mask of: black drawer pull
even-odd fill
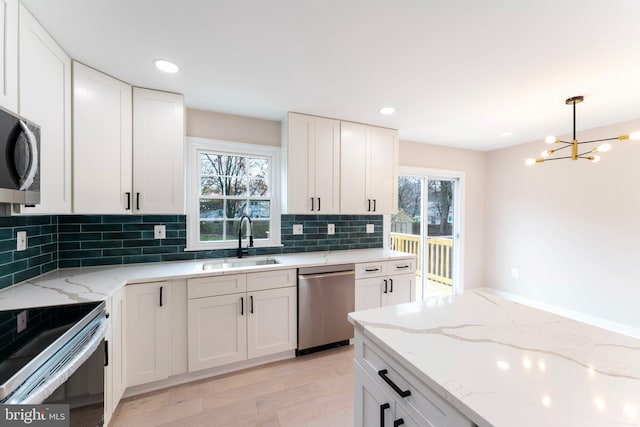
[[[391,379],[387,377],[388,371],[387,369],[383,369],[379,371],[378,370],[378,375],[399,395],[403,398],[405,398],[411,395],[411,391],[409,390],[402,391]]]
[[[385,411],[390,408],[390,404],[389,403],[385,403],[381,405],[380,406],[380,427],[384,427],[385,425]]]
[[[396,266],[396,269],[406,269],[410,267],[410,265],[404,265],[400,266]]]
[[[401,417],[400,419],[394,421],[394,427],[398,427],[399,426],[404,425],[404,421]]]
[[[372,268],[368,269],[365,269],[365,272],[375,272],[379,271],[379,268]]]

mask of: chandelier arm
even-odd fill
[[[600,142],[614,140],[620,139],[617,137],[611,137],[613,138],[608,138],[592,140],[580,142],[577,143],[580,144],[584,144],[589,143]]]
[[[578,154],[578,157],[584,156],[588,154],[592,154],[593,152],[594,151],[591,150]]]
[[[571,156],[566,156],[562,157],[546,158],[545,157],[544,162],[555,160],[567,159],[571,159]]]
[[[573,142],[569,141],[558,140],[557,142],[571,145],[572,143]]]
[[[561,147],[554,150],[552,151],[557,152],[563,149],[571,147],[571,144],[567,145]]]

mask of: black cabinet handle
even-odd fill
[[[126,192],[127,201],[127,205],[126,210],[130,210],[131,208],[131,192]]]
[[[244,314],[244,298],[242,297],[240,298],[241,302],[241,308],[240,313],[242,317]]]
[[[312,196],[311,201],[311,211],[314,211],[314,199]]]
[[[105,339],[105,344],[104,365],[105,367],[109,366],[109,362],[108,347],[109,342],[106,340]]]
[[[316,210],[320,211],[321,209],[321,200],[322,199],[318,198],[318,209]]]
[[[138,191],[136,194],[136,210],[140,210],[140,194]]]
[[[385,403],[381,405],[380,406],[380,427],[384,427],[385,425],[385,410],[389,409],[390,408],[390,404],[389,403]]]
[[[163,286],[160,287],[159,304],[161,308],[163,305]]]
[[[373,211],[375,212],[377,208],[376,207],[376,199],[373,199],[374,204]]]
[[[404,421],[401,417],[400,419],[394,421],[394,427],[398,427],[399,426],[404,425]]]
[[[251,294],[250,299],[250,313],[253,314],[254,312],[254,308],[253,297]]]
[[[393,293],[393,279],[389,279],[390,283],[390,293]]]
[[[387,281],[388,283],[387,279],[382,280],[384,281],[384,289],[383,293],[388,293],[388,287],[387,289],[388,284]]]
[[[379,271],[379,268],[373,268],[369,269],[365,269],[365,272],[375,272]]]
[[[368,207],[367,211],[370,212],[371,210],[371,199],[368,199]]]
[[[396,269],[406,269],[410,267],[409,265],[404,265],[400,266],[396,266]]]
[[[411,391],[409,390],[402,391],[388,376],[387,378],[388,371],[387,369],[383,369],[379,371],[378,370],[378,375],[399,395],[403,398],[405,398],[411,395]]]

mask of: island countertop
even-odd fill
[[[640,340],[622,335],[504,299],[490,292],[475,290],[458,296],[433,298],[424,301],[351,313],[349,317],[359,332],[379,346],[428,386],[479,426],[511,427],[640,426]]]

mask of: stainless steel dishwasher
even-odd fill
[[[298,269],[298,348],[296,354],[304,354],[349,343],[349,339],[354,337],[354,329],[347,319],[348,313],[354,311],[355,291],[355,273],[353,264],[338,265],[302,268]]]

